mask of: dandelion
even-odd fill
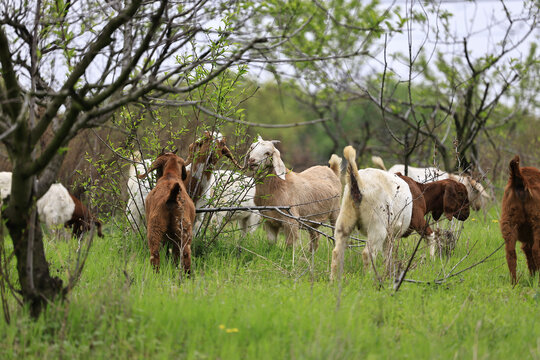
[[[219,329],[223,330],[227,327],[223,324],[220,324],[219,327]]]
[[[239,332],[239,329],[237,328],[230,328],[226,329],[226,332],[229,333],[235,333]]]
[[[497,223],[500,222],[496,219],[493,219],[492,221],[493,223]]]
[[[472,218],[471,221],[476,221],[476,218]]]

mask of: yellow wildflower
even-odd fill
[[[471,221],[476,221],[476,218],[472,218]]]
[[[493,219],[492,221],[493,223],[497,223],[500,222],[496,219]]]
[[[226,332],[229,333],[235,333],[239,332],[239,329],[237,328],[230,328],[226,329]]]
[[[224,330],[226,326],[224,324],[220,324],[219,327],[219,329]]]

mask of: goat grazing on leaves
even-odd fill
[[[202,208],[206,207],[211,203],[216,206],[227,204],[231,200],[238,198],[238,190],[243,187],[249,184],[249,179],[245,179],[240,175],[234,175],[233,171],[223,170],[215,170],[216,163],[224,156],[230,159],[233,164],[239,168],[241,168],[232,153],[226,145],[226,139],[218,132],[210,132],[206,131],[202,136],[189,146],[188,169],[189,173],[188,184],[188,191],[197,208]],[[252,225],[258,221],[257,215],[247,211],[240,211],[233,214],[221,214],[216,216],[219,222],[226,217],[231,217],[240,221],[246,226]],[[219,194],[221,199],[214,199],[215,192],[215,188],[223,185],[222,180],[228,178],[232,179],[233,183],[227,186]],[[241,206],[253,206],[249,201],[249,194],[240,193]],[[196,217],[195,233],[197,234],[203,222],[204,214],[200,213]]]
[[[470,205],[473,210],[479,210],[485,207],[490,200],[490,197],[480,182],[467,175],[462,175],[450,174],[434,167],[420,168],[409,166],[407,168],[407,175],[416,182],[423,183],[431,182],[441,180],[450,179],[462,183],[467,189],[468,196]],[[405,174],[405,165],[401,164],[396,164],[387,170],[382,159],[377,156],[373,156],[372,159],[373,163],[380,169],[393,173],[400,173]]]
[[[139,175],[140,178],[144,178],[151,172],[157,170],[163,175],[158,178],[155,188],[146,197],[145,204],[147,223],[147,235],[150,252],[150,261],[156,270],[159,270],[160,261],[159,252],[162,242],[172,242],[172,250],[175,262],[177,263],[182,252],[182,262],[185,273],[189,274],[191,270],[191,254],[192,228],[195,218],[195,206],[187,192],[185,182],[188,176],[184,160],[171,152],[166,153],[162,152],[154,162],[145,174]]]
[[[190,195],[197,207],[204,207],[207,203],[207,199],[212,197],[211,184],[213,181],[213,175],[212,171],[219,160],[223,156],[229,157],[235,164],[238,164],[234,158],[231,151],[227,148],[224,137],[219,133],[206,131],[202,136],[189,146],[189,154],[186,163],[186,169],[188,173],[187,187]],[[134,229],[139,229],[144,220],[144,204],[146,197],[151,190],[152,186],[161,175],[158,169],[158,173],[154,178],[149,179],[150,176],[142,179],[138,178],[137,174],[145,173],[151,164],[146,160],[141,162],[141,155],[137,151],[134,155],[135,165],[131,166],[127,185],[129,198],[126,208],[126,213],[131,224]],[[197,216],[197,224],[201,223],[203,214]]]
[[[411,192],[413,203],[412,216],[409,231],[415,230],[419,234],[425,236],[430,246],[430,254],[433,258],[435,254],[435,248],[434,235],[432,230],[425,220],[425,215],[431,213],[434,220],[437,221],[444,212],[447,219],[451,220],[453,217],[461,221],[467,220],[469,213],[469,201],[466,187],[462,184],[456,181],[448,179],[423,184],[416,181],[409,177],[405,176],[398,172],[396,175],[407,183]],[[410,235],[406,232],[403,237]]]
[[[505,241],[506,259],[513,283],[517,283],[516,270],[516,266],[517,260],[515,246],[517,241],[521,242],[521,248],[526,257],[528,268],[531,275],[533,275],[540,270],[540,170],[533,167],[520,167],[520,158],[516,155],[510,163],[510,176],[503,195],[500,223],[501,232]]]
[[[258,140],[250,146],[247,159],[247,164],[251,170],[261,169],[264,177],[261,182],[257,182],[254,203],[259,206],[291,206],[290,213],[293,217],[301,218],[311,227],[316,228],[320,225],[309,221],[321,222],[328,219],[334,224],[338,214],[341,189],[340,174],[341,159],[333,154],[330,161],[330,168],[325,166],[315,166],[298,173],[286,169],[279,152],[274,145],[277,141],[265,141],[259,136]],[[264,224],[269,240],[275,243],[280,228],[284,229],[287,246],[293,245],[298,237],[298,222],[277,211],[263,211],[267,219]],[[317,249],[319,233],[308,228],[311,240],[310,247],[313,252]]]

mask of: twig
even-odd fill
[[[221,212],[224,211],[251,211],[255,210],[259,211],[264,210],[290,210],[291,206],[244,206],[242,207],[226,207],[208,208],[204,208],[196,209],[196,213]]]
[[[408,271],[416,253],[419,247],[421,241],[423,240],[424,236],[421,236],[418,240],[414,250],[405,269],[404,270],[401,274],[397,282],[394,286],[394,293],[397,293],[404,279],[406,274]]]
[[[444,277],[439,279],[436,279],[432,281],[425,281],[410,279],[403,279],[403,281],[412,283],[423,284],[435,284],[439,285],[444,283],[446,280],[450,278],[458,275],[479,265],[486,262],[489,258],[493,256],[498,250],[500,250],[505,243],[503,241],[500,246],[497,247],[497,248],[484,258],[478,262],[459,271],[459,272],[452,274],[451,273]]]
[[[232,118],[218,114],[206,108],[201,106],[198,104],[194,104],[195,107],[208,115],[215,117],[221,120],[244,125],[255,127],[270,128],[287,128],[314,124],[331,120],[327,118],[323,118],[302,122],[293,123],[285,124],[266,124],[250,122]]]

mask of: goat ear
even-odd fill
[[[160,177],[163,175],[159,172],[163,170],[162,169],[165,160],[162,158],[158,157],[152,164],[150,168],[148,169],[146,173],[138,175],[137,177],[140,179],[143,179],[147,177],[149,173],[150,173],[156,170],[160,170],[158,172],[158,177]]]
[[[260,141],[264,141],[260,135],[258,135],[257,141],[262,142]]]
[[[444,213],[447,219],[451,221],[453,216],[455,212],[459,210],[457,204],[457,193],[453,184],[450,182],[445,185],[443,200],[443,207]]]
[[[182,165],[182,181],[185,181],[187,178],[187,173],[186,166],[184,165]]]
[[[176,154],[178,150],[178,148],[177,148],[171,152],[174,154]]]
[[[286,174],[287,170],[283,162],[280,157],[280,151],[274,148],[273,155],[272,159],[275,172],[278,177],[283,180],[286,180]]]
[[[273,144],[275,145],[280,143],[280,140],[270,140],[272,143]]]

